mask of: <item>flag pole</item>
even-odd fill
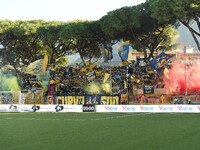
[[[186,67],[187,67],[186,62],[186,47],[185,45],[183,49],[184,53],[185,65],[185,103],[186,105],[187,99],[187,79],[186,72],[187,68]]]
[[[169,76],[170,86],[170,92],[169,90],[170,94],[170,104],[171,102],[171,98],[172,100],[171,93],[172,89],[171,88],[171,71]]]
[[[112,74],[111,69],[110,62],[109,61],[110,73],[110,94],[112,97],[112,81],[111,72]]]

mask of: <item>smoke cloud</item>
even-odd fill
[[[106,83],[102,83],[102,84],[98,82],[92,82],[84,88],[86,93],[89,94],[93,94],[91,95],[95,94],[99,94],[104,93],[109,94],[110,92],[110,84]]]
[[[17,77],[15,76],[10,72],[8,72],[4,70],[0,70],[1,82],[1,90],[4,91],[19,91],[21,90],[21,86],[20,88]]]
[[[185,70],[185,65],[184,61],[175,60],[172,64],[172,68],[170,69],[168,74],[169,78],[167,78],[164,74],[164,79],[165,88],[170,88],[170,79],[171,81],[171,91],[175,93],[176,92],[184,92],[185,90],[185,73],[186,75],[186,79],[187,91],[200,91],[200,65],[198,61],[197,60],[189,61],[191,62],[187,61],[186,73]]]

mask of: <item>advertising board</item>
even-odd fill
[[[6,105],[8,104],[4,105],[5,104],[1,105],[0,106],[0,112],[82,112],[82,105]]]
[[[96,108],[96,112],[144,112],[166,113],[172,112],[181,113],[200,113],[200,105],[97,105]]]
[[[88,105],[41,105],[15,105],[4,104],[0,105],[0,112],[140,112],[159,113],[200,113],[200,105],[92,105],[94,104]]]
[[[95,105],[83,105],[83,112],[95,112],[96,110],[95,109]]]

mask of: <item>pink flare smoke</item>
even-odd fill
[[[177,60],[172,63],[172,67],[173,68],[169,69],[169,73],[167,74],[169,78],[166,78],[168,77],[164,75],[163,82],[164,80],[165,88],[170,88],[170,79],[171,81],[171,91],[172,93],[183,92],[185,91],[185,63]],[[200,63],[197,62],[199,61],[193,61],[192,64],[188,65],[187,64],[186,71],[186,75],[187,91],[200,91]]]

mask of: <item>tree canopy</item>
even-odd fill
[[[0,37],[0,42],[3,47],[3,64],[6,64],[6,62],[11,64],[15,63],[17,58],[21,58],[26,61],[23,63],[28,64],[36,60],[40,57],[42,49],[42,44],[37,33],[37,29],[41,26],[43,22],[42,20],[38,20],[22,21],[18,20],[13,22],[8,20],[2,20],[4,21],[0,21],[1,30]],[[9,55],[6,54],[8,53]],[[13,54],[12,56],[10,55]]]
[[[93,63],[93,58],[97,58],[99,61],[102,57],[102,53],[99,46],[102,43],[107,46],[111,46],[117,42],[122,40],[125,41],[129,40],[133,48],[144,53],[145,62],[154,57],[153,52],[160,50],[165,51],[177,45],[178,32],[173,29],[177,22],[177,20],[188,27],[197,43],[198,44],[197,38],[200,34],[198,31],[194,31],[191,26],[192,21],[195,21],[200,29],[199,16],[199,4],[198,0],[193,0],[189,1],[185,0],[147,0],[146,2],[135,6],[123,7],[109,12],[99,20],[95,21],[88,21],[76,20],[68,22],[33,20],[23,21],[19,20],[15,21],[5,20],[0,20],[0,43],[2,46],[0,54],[4,64],[16,64],[20,58],[23,59],[25,64],[27,65],[36,60],[41,58],[46,54],[49,56],[51,64],[55,64],[56,60],[68,54],[79,53],[84,64],[89,63]],[[150,54],[147,53],[149,50]]]
[[[169,23],[159,23],[157,19],[153,18],[151,15],[150,5],[151,3],[150,2],[146,2],[136,6],[127,7],[123,7],[119,9],[109,12],[106,16],[102,17],[100,21],[102,25],[102,29],[103,31],[114,39],[118,40],[123,39],[124,41],[129,40],[133,46],[135,48],[139,51],[143,51],[145,60],[149,60],[153,57],[153,53],[158,50],[162,50],[176,43],[175,39],[174,41],[170,39],[178,36],[178,32],[174,31],[173,26],[170,26]],[[149,56],[147,56],[147,49],[151,52]]]
[[[100,57],[101,53],[99,46],[99,45],[103,40],[103,35],[101,31],[101,28],[98,22],[92,21],[85,21],[77,20],[75,21],[69,22],[63,29],[61,32],[61,38],[67,40],[65,39],[70,39],[74,48],[75,51],[80,54],[81,60],[82,58],[84,65],[87,62],[91,63],[92,59],[95,57]]]
[[[196,43],[198,49],[200,52],[200,45],[199,41],[200,37],[200,19],[199,21],[200,13],[200,4],[199,0],[153,0],[151,4],[152,16],[157,19],[161,23],[167,22],[173,25],[178,23],[182,23],[183,25],[187,27]],[[196,23],[198,27],[198,30],[196,30],[192,27],[194,22],[195,23]]]
[[[55,64],[56,59],[57,59],[66,55],[69,54],[73,53],[72,47],[72,43],[71,39],[62,39],[60,36],[62,30],[66,25],[67,24],[63,22],[53,21],[51,22],[47,22],[42,26],[39,28],[37,33],[40,37],[41,42],[42,41],[45,52],[49,56],[51,65],[52,64]]]

